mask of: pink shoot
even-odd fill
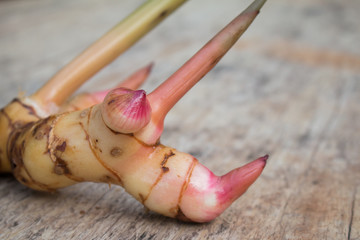
[[[104,90],[91,93],[82,93],[77,95],[71,99],[62,106],[60,111],[63,112],[70,111],[74,111],[84,109],[100,103],[104,100],[105,96],[112,90]],[[152,63],[138,70],[116,86],[117,88],[121,87],[131,89],[136,89],[140,87],[145,81],[148,77],[152,69],[153,63]]]
[[[148,77],[152,69],[153,65],[153,63],[150,64],[140,69],[131,75],[114,88],[124,88],[136,90],[137,89],[143,84]],[[99,100],[98,103],[102,102],[107,94],[112,90],[102,90],[104,91],[99,91],[92,94],[95,98]]]
[[[120,185],[148,209],[171,217],[198,222],[210,221],[219,215],[234,201],[243,194],[254,181],[259,177],[269,156],[264,156],[242,167],[233,170],[222,176],[217,176],[192,156],[159,143],[165,117],[170,110],[205,74],[211,70],[233,45],[256,17],[265,0],[256,0],[243,12],[222,30],[177,71],[151,93],[147,96],[144,90],[132,90],[140,86],[149,73],[151,65],[133,75],[116,89],[79,96],[78,101],[80,109],[91,106],[80,112],[71,110],[48,116],[51,104],[66,107],[63,103],[80,85],[142,36],[185,0],[149,0],[133,14],[122,22],[57,74],[42,88],[30,98],[19,99],[12,102],[1,111],[0,153],[7,153],[0,156],[0,164],[7,171],[11,171],[20,182],[36,190],[51,191],[80,182],[87,181],[111,183]]]
[[[115,87],[121,87],[135,90],[136,89],[137,89],[143,84],[150,74],[154,64],[152,63],[151,63],[146,66],[140,69],[131,75],[117,86]]]
[[[181,199],[180,208],[184,216],[189,220],[197,222],[207,222],[213,220],[230,206],[232,202],[241,196],[260,175],[266,164],[268,157],[267,155],[236,169],[235,169],[220,177],[216,176],[208,169],[202,165],[197,164],[192,172],[191,179]]]
[[[163,123],[167,113],[182,97],[185,93],[191,89],[205,74],[211,70],[247,29],[259,12],[266,0],[259,0],[254,2],[245,10],[231,22],[212,39],[189,60],[178,70],[157,88],[149,94],[148,98],[152,107],[153,112],[151,122],[141,132],[137,133],[137,137],[148,144],[153,144],[158,140],[163,130]]]
[[[143,84],[150,74],[154,63],[150,63],[150,64],[138,70],[131,75],[115,87],[116,88],[125,88],[135,90],[137,89]],[[111,90],[106,90],[102,91],[94,92],[94,96],[99,100],[98,104],[99,103],[103,101],[105,97]]]
[[[52,105],[60,106],[74,92],[86,81],[111,62],[131,46],[152,29],[170,14],[178,7],[187,0],[148,0],[131,14],[93,44],[56,74],[41,88],[31,97],[45,109],[51,111]]]

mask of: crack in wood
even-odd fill
[[[348,229],[348,234],[347,239],[350,240],[351,240],[351,234],[353,221],[355,210],[355,203],[357,192],[357,188],[356,186],[353,192],[353,195],[352,200],[350,214],[350,219]]]
[[[327,133],[331,127],[337,119],[339,117],[338,114],[345,105],[345,101],[349,88],[349,84],[345,84],[338,98],[341,99],[335,105],[332,110],[329,117],[325,122],[324,129],[320,132],[319,137],[311,153],[309,158],[309,162],[305,169],[304,174],[300,177],[299,182],[303,182],[309,174],[312,168],[321,145],[325,142]],[[278,225],[280,226],[283,237],[286,232],[286,226],[283,225],[284,217],[289,204],[295,196],[299,196],[300,189],[296,189],[295,191],[291,192],[284,205]]]

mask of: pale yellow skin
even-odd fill
[[[29,122],[35,121],[24,128],[16,139],[7,146],[2,147],[8,148],[9,154],[13,157],[16,165],[13,170],[14,176],[23,184],[34,189],[44,191],[53,191],[83,181],[102,182],[120,185],[129,193],[149,209],[167,216],[185,218],[181,209],[181,202],[192,172],[198,164],[197,160],[189,154],[181,153],[174,149],[158,144],[150,146],[143,143],[131,134],[116,133],[105,125],[101,115],[100,104],[88,109],[56,115],[37,121],[37,117],[27,114],[22,115],[28,117]],[[5,112],[26,112],[22,104],[17,103],[6,107]],[[8,123],[4,116],[0,116],[0,124]],[[8,160],[8,164],[2,171],[8,170],[10,165]],[[2,165],[5,166],[6,161],[2,161]],[[7,159],[5,154],[1,159]],[[3,139],[5,134],[1,134]]]
[[[22,127],[30,122],[35,122],[42,118],[41,114],[43,114],[34,106],[30,104],[26,104],[26,99],[15,99],[9,104],[4,108],[0,110],[0,168],[0,172],[11,172],[10,162],[7,155],[7,148],[8,140],[9,136],[13,131]]]
[[[27,99],[23,99],[12,103],[0,111],[0,128],[9,130],[0,132],[1,172],[12,172],[19,182],[33,189],[43,191],[51,191],[85,181],[106,183],[120,185],[130,194],[147,208],[163,215],[187,221],[204,222],[210,221],[219,215],[255,181],[264,168],[266,159],[259,159],[240,168],[236,169],[221,177],[216,176],[208,169],[199,163],[197,159],[190,155],[160,144],[147,145],[133,134],[126,134],[113,131],[105,123],[101,114],[101,104],[82,110],[58,114],[43,118],[44,113],[32,102]]]
[[[149,209],[164,215],[190,221],[203,222],[210,221],[220,214],[252,184],[261,173],[269,156],[264,156],[240,168],[235,169],[220,177],[215,175],[190,155],[159,144],[158,140],[162,132],[164,119],[167,113],[180,98],[215,65],[252,22],[265,0],[256,0],[248,8],[218,34],[181,68],[148,96],[152,112],[151,118],[147,124],[132,133],[122,130],[115,131],[105,124],[101,111],[108,106],[105,102],[80,111],[64,112],[74,110],[70,105],[62,105],[67,97],[85,80],[93,74],[93,64],[100,68],[110,61],[107,50],[96,62],[87,62],[87,54],[98,53],[97,44],[58,74],[36,93],[32,97],[14,101],[0,111],[0,172],[11,172],[21,183],[36,190],[51,191],[84,181],[99,182],[121,185],[129,193]],[[113,30],[97,43],[107,45],[108,39],[114,39]],[[85,99],[78,101],[83,105],[92,105],[94,98]],[[68,69],[75,72],[75,78],[67,78]],[[158,5],[155,1],[149,1],[154,9]],[[115,113],[110,122],[120,119]],[[141,15],[147,13],[146,7],[142,10]],[[179,4],[184,0],[177,0],[175,4]],[[154,16],[160,16],[156,10]],[[133,39],[137,40],[137,34]]]

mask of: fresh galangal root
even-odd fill
[[[66,101],[79,86],[96,72],[94,68],[100,69],[114,59],[112,49],[127,48],[153,27],[155,20],[179,6],[185,0],[153,0],[148,2],[107,34],[56,75],[38,91],[29,97],[15,99],[0,111],[0,172],[11,172],[19,182],[33,189],[51,192],[64,187],[84,181],[101,182],[120,185],[148,209],[164,215],[186,221],[203,222],[210,221],[219,215],[235,200],[244,193],[259,176],[265,166],[268,156],[264,156],[242,167],[233,170],[223,176],[216,176],[192,156],[161,144],[159,140],[163,129],[164,118],[177,101],[211,69],[231,47],[256,17],[265,0],[256,0],[244,11],[222,30],[177,71],[152,92],[148,95],[142,90],[136,90],[146,78],[150,71],[151,65],[141,69],[111,91],[103,91],[79,95]]]

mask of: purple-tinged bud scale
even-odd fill
[[[108,127],[114,131],[124,133],[132,133],[136,132],[140,130],[147,125],[150,120],[151,116],[151,108],[146,96],[146,92],[143,90],[132,90],[125,88],[118,88],[109,92],[105,98],[101,106],[101,111],[103,119],[105,123]]]

